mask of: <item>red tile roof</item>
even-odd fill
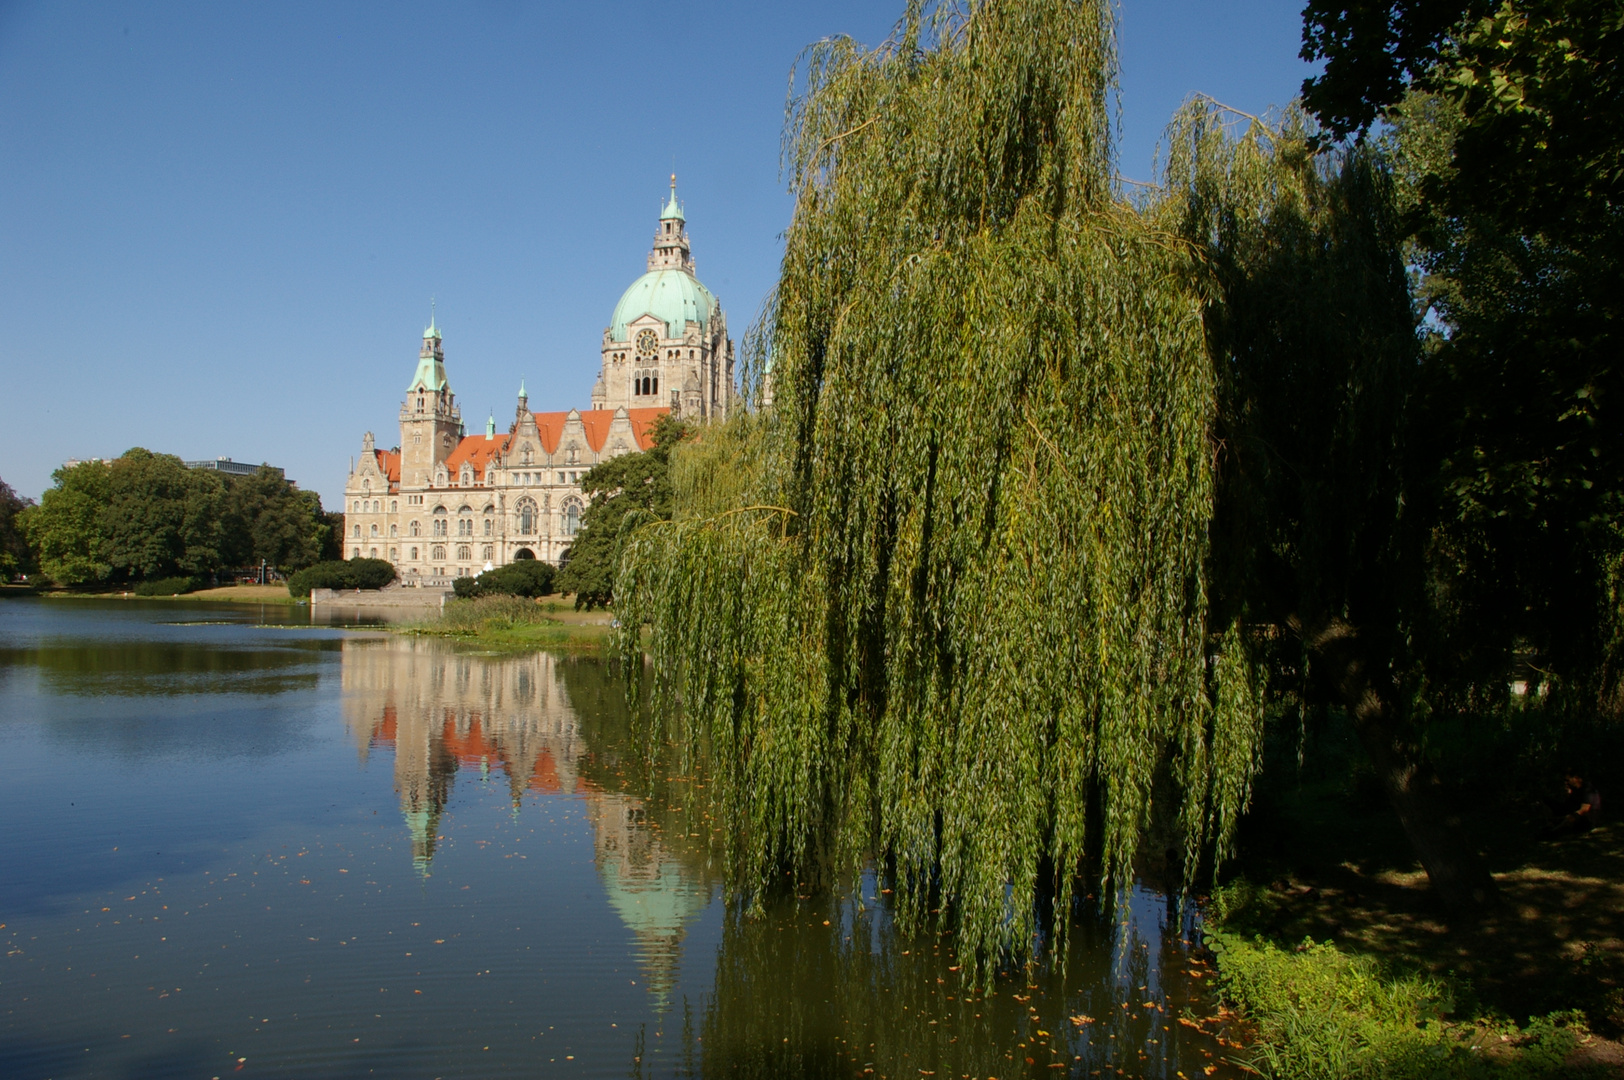
[[[459,472],[464,462],[472,463],[477,477],[483,478],[485,471],[506,446],[510,436],[505,433],[488,439],[482,434],[463,437],[446,460],[447,472],[454,478]]]
[[[616,410],[587,410],[579,413],[589,446],[595,452],[601,452],[606,442]],[[642,408],[627,410],[638,450],[647,450],[653,445],[652,428],[657,418],[670,412],[668,408]],[[565,412],[533,413],[546,452],[551,454],[556,452],[563,429],[569,414]]]
[[[379,469],[390,484],[399,484],[401,475],[401,456],[399,452],[385,451],[374,451]]]
[[[463,436],[444,463],[454,484],[464,462],[473,464],[477,480],[484,482],[486,471],[506,449],[512,438],[511,431],[488,439],[482,434]],[[588,444],[595,453],[601,453],[606,443],[616,410],[588,410],[579,413]],[[628,416],[638,450],[646,450],[653,446],[652,430],[657,418],[670,412],[668,408],[628,409]],[[545,451],[549,454],[556,453],[569,412],[533,413]],[[398,484],[400,476],[400,454],[378,451],[379,463],[391,482]]]

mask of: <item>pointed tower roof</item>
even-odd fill
[[[431,326],[425,330],[418,367],[408,388],[409,393],[421,388],[435,393],[448,388],[444,366],[443,348],[440,333],[431,317]]]
[[[674,172],[670,178],[670,196],[664,207],[660,216],[660,220],[685,220],[683,211],[676,194],[676,176]]]

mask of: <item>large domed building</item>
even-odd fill
[[[593,391],[593,408],[668,407],[686,417],[723,418],[734,403],[734,355],[721,305],[695,274],[684,212],[677,198],[673,174],[670,195],[661,213],[645,273],[629,286],[614,309],[602,342],[602,373]]]
[[[665,413],[695,420],[723,419],[741,404],[735,385],[734,350],[719,301],[696,277],[685,217],[673,175],[643,275],[630,284],[614,308],[602,338],[601,369],[587,410],[532,412],[522,383],[515,416],[506,433],[498,434],[493,417],[482,434],[468,435],[447,377],[442,335],[434,320],[424,334],[417,365],[400,410],[400,444],[381,451],[368,431],[346,482],[344,555],[388,559],[404,585],[446,587],[456,578],[521,559],[560,560],[578,532],[585,506],[579,479],[598,462],[650,446],[653,423]]]

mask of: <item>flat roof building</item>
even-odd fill
[[[212,470],[238,476],[253,476],[262,467],[271,468],[279,476],[285,476],[283,468],[266,465],[262,466],[236,462],[226,457],[209,460],[187,461],[183,463],[190,468]]]

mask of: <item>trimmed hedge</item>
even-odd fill
[[[549,595],[554,592],[555,567],[538,560],[523,560],[484,572],[476,578],[470,577],[459,578],[452,584],[458,598],[471,599],[487,596],[507,595],[531,598]]]
[[[169,577],[144,581],[134,584],[132,590],[135,595],[145,597],[168,596],[193,592],[205,584],[201,579],[190,577]]]
[[[289,594],[295,597],[307,597],[315,588],[342,589],[378,589],[392,582],[396,576],[393,565],[386,560],[366,558],[320,562],[297,572],[288,579]]]

